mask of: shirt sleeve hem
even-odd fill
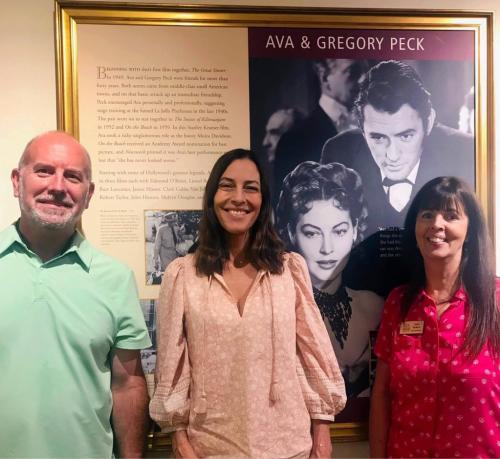
[[[148,337],[147,341],[146,339],[139,341],[131,342],[133,341],[119,341],[115,343],[113,347],[116,348],[121,349],[140,350],[148,348],[152,346],[151,342]]]

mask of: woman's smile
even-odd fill
[[[215,213],[220,224],[227,233],[231,235],[243,235],[247,234],[259,216],[262,202],[262,196],[260,188],[260,175],[254,162],[247,159],[239,159],[232,162],[224,172],[219,181],[218,189],[215,195],[213,204]]]

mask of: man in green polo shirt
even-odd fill
[[[89,154],[71,135],[54,131],[40,135],[28,143],[17,167],[11,175],[15,196],[19,199],[21,214],[20,219],[0,233],[0,457],[103,458],[113,456],[113,448],[120,457],[141,457],[147,422],[147,390],[141,366],[139,350],[151,345],[139,304],[133,275],[129,268],[92,247],[76,229],[77,222],[88,205],[94,191]]]

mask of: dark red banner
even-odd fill
[[[258,28],[249,28],[249,57],[254,58],[268,57],[273,58],[347,58],[413,60],[472,60],[474,56],[474,30],[402,30],[334,29]]]

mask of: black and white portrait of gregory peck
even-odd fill
[[[440,123],[429,92],[420,76],[411,65],[400,61],[391,60],[381,62],[371,67],[363,79],[354,104],[354,113],[358,127],[344,132],[332,138],[324,144],[321,163],[339,162],[354,169],[360,174],[367,199],[369,215],[369,233],[373,233],[384,227],[402,227],[409,203],[420,187],[434,177],[444,175],[460,176],[474,187],[474,139],[471,135]],[[460,109],[456,114],[456,128],[460,118]]]
[[[198,228],[201,212],[197,210],[147,210],[145,213],[145,241],[146,263],[146,285],[156,285],[160,284],[164,272],[169,263],[178,257],[186,255],[196,239],[198,232]]]

